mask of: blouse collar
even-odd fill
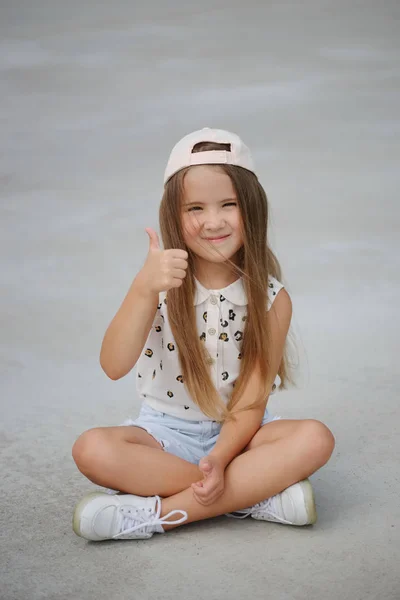
[[[243,281],[241,277],[226,287],[218,290],[207,289],[194,277],[196,286],[194,298],[194,305],[196,306],[207,300],[212,295],[222,296],[233,304],[241,306],[247,305],[247,296],[244,288]]]

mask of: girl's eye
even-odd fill
[[[232,205],[236,206],[238,204],[235,202],[228,202],[223,205],[223,206],[227,206]],[[197,206],[193,207],[192,206],[189,210],[188,208],[188,212],[190,212],[197,209],[201,209],[201,207]]]

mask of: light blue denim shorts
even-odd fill
[[[194,464],[198,464],[199,460],[204,456],[208,455],[214,447],[221,429],[221,423],[214,421],[194,421],[178,418],[159,411],[155,410],[143,402],[138,418],[134,419],[128,419],[122,424],[139,427],[145,430],[159,442],[164,450]],[[260,427],[270,422],[281,419],[281,417],[272,415],[266,410]]]

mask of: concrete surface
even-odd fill
[[[0,341],[2,478],[0,595],[2,599],[161,599],[392,600],[400,598],[398,345],[399,267],[399,2],[311,0],[274,2],[205,0],[196,4],[175,0],[152,2],[63,2],[10,0],[1,4],[0,28],[1,110],[1,337]],[[170,148],[183,134],[205,125],[238,131],[252,149],[273,210],[270,235],[294,303],[294,327],[302,357],[299,388],[276,395],[270,409],[286,417],[322,419],[334,432],[338,444],[330,463],[313,477],[320,521],[313,528],[303,529],[223,518],[191,525],[147,541],[88,543],[72,534],[71,515],[76,500],[93,487],[74,467],[70,450],[75,438],[88,427],[115,424],[138,411],[133,373],[117,383],[107,379],[97,362],[102,337],[147,252],[146,226],[156,227],[163,171]]]

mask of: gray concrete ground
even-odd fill
[[[399,6],[398,2],[310,0],[273,2],[205,0],[196,5],[178,0],[139,3],[116,0],[112,3],[9,0],[1,3],[0,31],[1,107],[1,391],[2,497],[1,508],[1,599],[262,599],[392,600],[400,598],[398,349],[399,263]],[[286,417],[320,419],[333,430],[338,445],[329,464],[312,477],[320,521],[308,529],[221,518],[187,526],[148,541],[88,543],[72,534],[71,517],[74,503],[93,486],[76,470],[69,451],[78,434],[92,426],[116,424],[139,409],[133,372],[118,383],[107,380],[97,361],[103,333],[147,254],[146,226],[157,227],[157,210],[162,188],[162,174],[170,148],[183,134],[206,125],[237,131],[251,147],[271,203],[271,241],[283,265],[284,280],[295,304],[293,324],[300,350],[299,387],[275,396],[270,409]]]

